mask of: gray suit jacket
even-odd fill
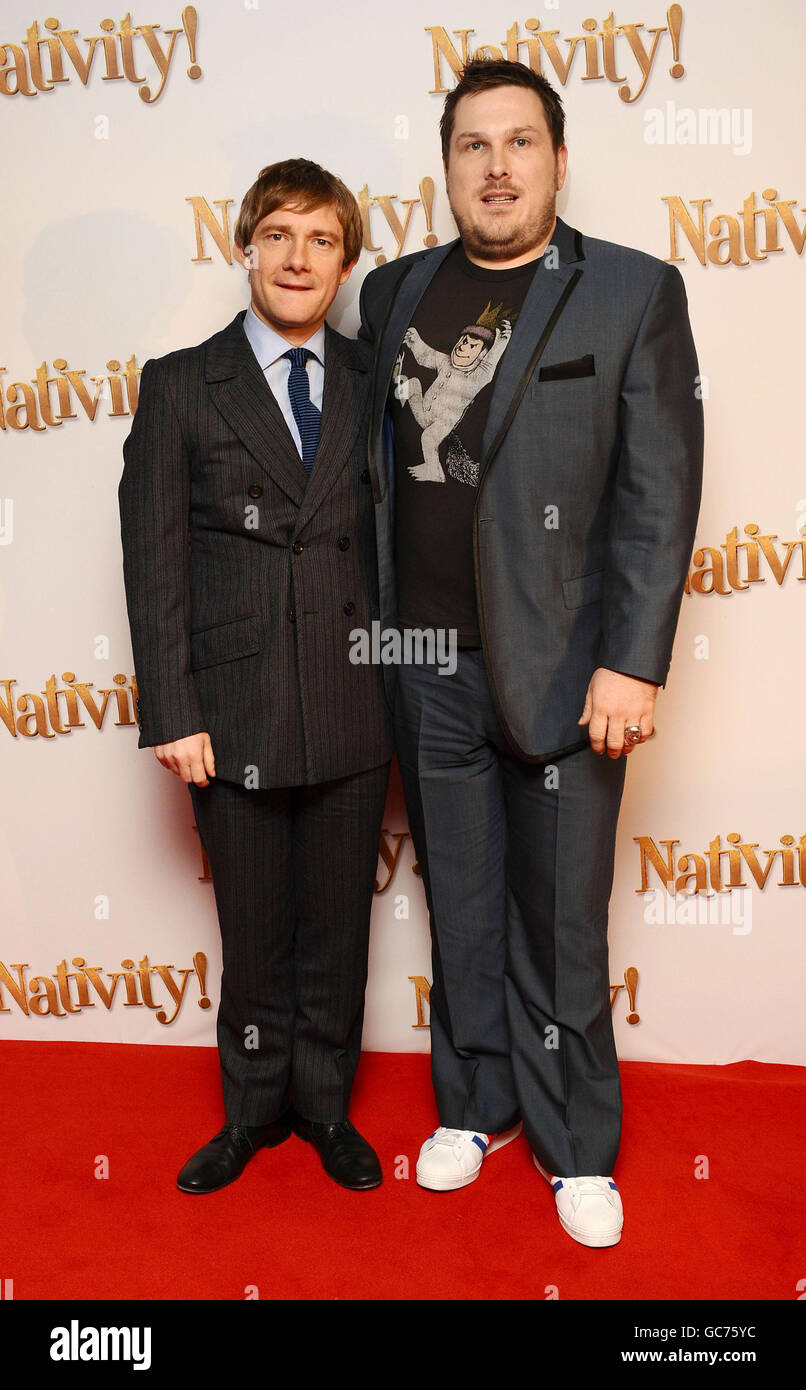
[[[578,725],[590,676],[600,666],[665,685],[700,503],[703,441],[702,407],[695,381],[698,371],[682,278],[677,269],[647,254],[582,235],[558,218],[551,246],[536,272],[493,384],[474,513],[475,580],[485,661],[499,717],[515,753],[533,762],[584,746],[589,735]],[[396,623],[394,564],[394,438],[386,402],[396,356],[417,305],[439,266],[456,242],[385,264],[365,278],[361,296],[361,337],[376,348],[370,423],[369,463],[376,506],[381,617],[384,624]],[[395,668],[383,667],[391,701]]]
[[[370,357],[366,347],[327,328],[320,444],[309,480],[277,403],[243,331],[244,310],[226,328],[198,346],[147,361],[142,371],[139,405],[124,450],[125,465],[119,487],[125,586],[139,699],[139,747],[153,746],[206,730],[210,733],[218,777],[243,783],[247,768],[257,767],[259,787],[288,786],[324,781],[377,766],[393,754],[389,715],[379,670],[349,661],[351,629],[370,626],[378,611],[373,499],[365,460]]]

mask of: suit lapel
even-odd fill
[[[207,350],[206,377],[213,402],[239,439],[256,461],[297,505],[301,504],[308,480],[306,472],[280,408],[267,382],[243,330],[245,311],[241,311],[227,328],[211,340]]]
[[[519,401],[555,326],[582,272],[576,263],[584,260],[580,235],[558,218],[552,242],[534,275],[495,377],[482,445],[481,472],[486,467],[504,436]],[[557,266],[547,265],[550,248],[556,246],[558,258]]]
[[[339,334],[326,325],[324,390],[319,444],[300,510],[297,529],[301,528],[320,505],[348,460],[356,440],[358,430],[365,422],[364,407],[368,385],[368,366],[355,343]]]

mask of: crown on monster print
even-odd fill
[[[496,331],[504,320],[508,320],[513,325],[518,316],[517,311],[504,307],[503,300],[494,306],[490,299],[485,308],[473,324],[466,327],[462,330],[464,334],[471,334],[481,338],[489,344],[493,340]]]

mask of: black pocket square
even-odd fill
[[[578,359],[553,364],[541,368],[539,374],[539,381],[569,379],[595,375],[594,358],[592,354],[588,354]]]

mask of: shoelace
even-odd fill
[[[604,1197],[611,1206],[615,1206],[614,1194],[606,1178],[598,1176],[588,1176],[584,1177],[564,1179],[563,1184],[571,1197],[575,1211],[585,1196],[592,1195]]]
[[[437,1131],[433,1137],[433,1143],[454,1147],[467,1143],[469,1139],[468,1132],[453,1129],[443,1128]]]

